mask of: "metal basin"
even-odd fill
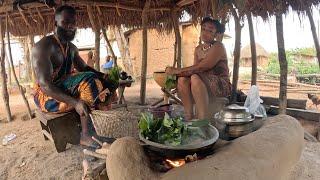
[[[142,144],[145,149],[145,150],[150,151],[160,156],[170,158],[183,158],[188,155],[192,155],[195,153],[199,154],[198,155],[210,153],[211,150],[212,152],[212,148],[215,143],[218,139],[219,137],[219,133],[217,129],[213,126],[211,125],[207,125],[209,126],[202,127],[208,138],[207,140],[203,140],[202,142],[178,146],[170,146],[151,141],[145,139],[141,133],[139,133],[139,137],[143,144]]]

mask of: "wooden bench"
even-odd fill
[[[37,117],[39,117],[40,122],[42,130],[45,140],[49,140],[53,142],[58,153],[65,151],[67,143],[78,145],[80,142],[80,135],[81,129],[80,118],[78,114],[74,111],[73,111],[66,113],[56,114],[48,113],[44,113],[39,110],[36,110]]]

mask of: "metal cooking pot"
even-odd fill
[[[234,104],[233,104],[226,107],[221,111],[215,114],[214,118],[214,122],[215,128],[216,126],[219,131],[220,135],[220,139],[221,138],[225,140],[231,140],[248,134],[258,129],[262,126],[263,122],[263,118],[258,118],[256,119],[254,115],[250,114],[247,108]]]
[[[204,140],[203,142],[187,145],[175,146],[170,146],[151,141],[150,141],[143,137],[144,136],[140,133],[139,132],[139,137],[142,142],[142,146],[146,149],[144,150],[150,151],[160,156],[170,158],[185,158],[185,156],[190,155],[194,155],[192,154],[197,153],[199,155],[204,155],[209,153],[212,152],[212,148],[215,143],[218,139],[219,137],[219,133],[217,129],[213,126],[211,125],[207,125],[209,126],[202,127],[204,131],[208,136],[208,140]]]

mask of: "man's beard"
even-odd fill
[[[75,36],[76,30],[67,30],[59,26],[57,26],[57,34],[59,38],[64,40],[68,42],[73,40]]]

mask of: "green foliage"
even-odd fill
[[[113,67],[109,70],[108,75],[109,75],[108,78],[113,84],[119,84],[119,80],[121,68],[119,67]]]
[[[177,81],[177,76],[175,75],[167,75],[165,83],[165,88],[169,90],[170,90],[176,87]]]
[[[140,118],[139,125],[140,133],[147,139],[151,141],[156,142],[167,145],[178,146],[178,145],[187,144],[199,138],[205,139],[205,136],[200,127],[206,126],[210,123],[206,120],[202,120],[196,121],[189,123],[184,123],[181,117],[171,118],[166,112],[164,119],[158,119],[154,118],[152,114],[148,113],[143,113]]]
[[[319,73],[319,68],[317,64],[313,63],[308,63],[302,59],[299,59],[299,55],[314,55],[316,51],[312,48],[301,48],[299,49],[295,49],[286,51],[286,57],[288,64],[288,73],[295,71],[299,74],[308,74]],[[267,72],[273,74],[280,74],[280,67],[277,53],[271,53],[269,57],[269,63],[266,69]]]

